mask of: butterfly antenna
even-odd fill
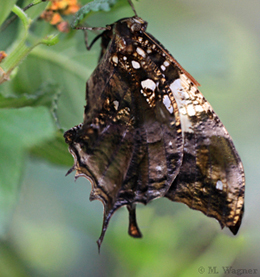
[[[130,5],[136,17],[138,17],[138,16],[135,9],[133,4],[131,0],[128,0],[128,2]]]

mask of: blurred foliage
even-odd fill
[[[91,12],[104,11],[110,11],[111,7],[118,1],[116,0],[96,0],[91,2],[90,2],[83,6],[75,15],[75,17],[72,24],[71,25],[72,27],[76,27],[86,16],[88,14]]]
[[[9,1],[1,1],[0,19],[0,27],[2,24],[8,16],[10,12],[17,0],[11,0]]]
[[[260,251],[258,246],[260,241],[258,217],[260,206],[258,199],[259,161],[259,96],[258,89],[260,82],[258,77],[260,44],[258,11],[260,4],[252,0],[246,1],[205,0],[159,1],[140,0],[134,4],[138,14],[149,22],[148,31],[152,33],[202,85],[202,91],[220,116],[233,138],[244,163],[247,179],[246,202],[246,212],[239,235],[233,238],[227,231],[221,231],[217,222],[180,204],[161,199],[154,201],[145,207],[138,205],[137,216],[144,238],[135,240],[127,236],[127,213],[123,208],[113,217],[99,256],[95,242],[99,235],[102,218],[102,205],[97,201],[91,203],[87,200],[91,185],[84,179],[79,179],[75,186],[73,176],[65,177],[65,172],[74,164],[63,138],[63,131],[82,122],[83,108],[85,104],[85,83],[96,66],[100,48],[97,42],[91,51],[86,51],[82,31],[71,30],[67,33],[60,33],[55,26],[39,19],[48,2],[41,3],[27,11],[0,33],[0,51],[4,50],[15,64],[9,79],[0,85],[0,228],[0,276],[178,276],[201,276],[203,266],[205,275],[209,274],[209,267],[216,267],[219,276],[224,276],[223,266],[248,269],[253,268],[260,269],[259,263]],[[110,11],[85,14],[87,25],[100,27],[134,14],[126,0],[118,0]],[[16,2],[17,7],[25,7],[30,1],[10,1],[0,0],[0,24],[8,17]],[[97,10],[108,10],[110,6],[105,4]],[[73,23],[73,15],[63,18]],[[6,69],[8,62],[3,61],[0,66]],[[26,55],[17,57],[17,49]],[[114,1],[99,1],[95,3],[113,3]],[[88,4],[87,0],[81,0],[81,5]],[[96,34],[89,34],[91,40]],[[19,42],[24,48],[18,47]]]

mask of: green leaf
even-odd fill
[[[3,83],[0,87],[0,91],[2,88],[2,95],[10,96],[10,92],[16,95],[34,95],[42,82],[58,83],[61,94],[58,99],[58,114],[57,116],[61,126],[67,129],[82,122],[83,114],[83,109],[85,102],[85,93],[86,81],[91,72],[86,65],[90,66],[92,58],[93,64],[96,64],[96,60],[95,53],[88,52],[84,49],[81,51],[75,49],[75,41],[71,40],[63,43],[62,46],[70,50],[62,50],[57,46],[58,51],[55,51],[55,47],[49,48],[42,46],[35,48],[33,52],[27,57],[26,61],[19,66],[19,72],[12,81],[12,83],[8,82]],[[79,34],[79,39],[82,38],[82,44],[84,43],[81,34]],[[37,70],[35,70],[35,64],[37,64]]]
[[[30,94],[24,94],[10,95],[6,96],[0,93],[0,108],[17,108],[27,106],[46,106],[50,108],[53,106],[53,102],[55,97],[59,94],[60,90],[57,85],[54,84],[49,82],[44,82],[36,92],[36,93],[32,95]]]
[[[57,34],[52,34],[45,36],[42,38],[37,38],[33,36],[30,36],[30,32],[28,31],[32,23],[32,19],[28,17],[24,10],[19,7],[15,5],[12,9],[16,16],[18,16],[23,23],[24,29],[22,37],[17,39],[13,44],[13,48],[11,52],[7,56],[1,64],[0,77],[0,84],[1,84],[9,80],[11,75],[13,71],[26,57],[35,47],[41,44],[44,44],[48,46],[52,46],[58,43],[59,39]],[[27,40],[32,40],[29,46]]]
[[[76,13],[75,18],[71,25],[72,28],[76,27],[80,22],[82,20],[83,20],[86,15],[92,11],[94,12],[101,11],[110,11],[111,7],[116,4],[117,0],[95,0],[85,5]]]
[[[18,0],[7,0],[9,1],[4,0],[0,0],[0,27],[1,25],[5,20],[10,13],[14,5],[17,1]]]
[[[56,136],[55,137],[40,144],[32,148],[32,152],[31,153],[36,156],[40,157],[49,161],[55,164],[62,165],[64,165],[68,167],[71,167],[73,163],[73,159],[71,155],[68,151],[68,145],[65,143],[63,135],[61,132],[57,132]]]
[[[38,108],[24,107],[26,108],[14,109],[0,109],[0,130],[1,134],[0,139],[0,151],[1,155],[0,164],[0,235],[3,235],[11,212],[14,207],[18,197],[19,191],[19,185],[24,167],[25,156],[27,149],[50,138],[54,135],[54,124],[47,107],[36,107]]]

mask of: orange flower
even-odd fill
[[[70,5],[61,13],[65,15],[72,14],[76,13],[79,9],[80,7],[81,6],[77,4],[75,5]]]
[[[52,18],[50,22],[50,24],[55,25],[61,22],[62,20],[63,22],[63,20],[61,16],[58,12],[54,12]]]
[[[0,63],[7,55],[4,51],[0,51]]]
[[[67,8],[68,4],[66,0],[53,0],[51,1],[51,5],[50,9],[55,10],[62,10]]]
[[[47,9],[49,10],[53,10],[58,11],[63,14],[72,14],[78,11],[80,7],[80,6],[77,0],[51,0],[50,5],[48,5]]]
[[[56,26],[59,31],[62,32],[66,33],[69,32],[70,28],[69,23],[67,21],[63,21],[58,24]]]
[[[64,32],[68,32],[69,30],[69,24],[63,19],[61,15],[67,15],[76,13],[80,8],[80,5],[77,0],[50,0],[49,4],[46,9],[41,15],[41,18],[49,22],[53,25],[56,25],[59,31]],[[58,24],[60,25],[58,27],[57,23]]]

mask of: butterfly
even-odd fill
[[[142,236],[136,221],[136,203],[146,204],[155,198],[165,197],[173,201],[184,203],[190,207],[218,220],[222,228],[226,225],[233,234],[237,233],[241,223],[244,209],[244,191],[245,181],[242,163],[230,136],[211,106],[198,89],[199,84],[152,35],[146,32],[147,22],[138,17],[130,0],[135,16],[121,19],[107,27],[94,41],[101,37],[101,53],[99,63],[86,84],[86,103],[83,122],[64,133],[65,140],[74,159],[74,165],[68,172],[76,171],[75,177],[83,176],[90,180],[92,187],[90,200],[100,199],[104,206],[103,225],[101,234],[97,242],[100,247],[112,215],[119,208],[126,205],[129,212],[129,236],[136,237]]]

